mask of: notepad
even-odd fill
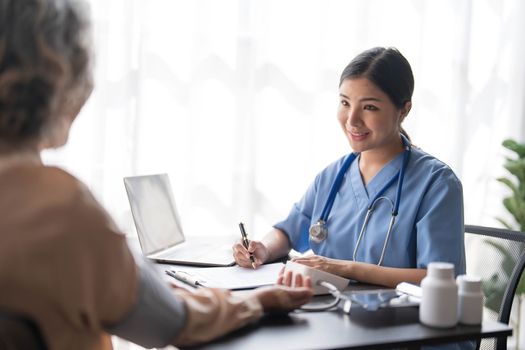
[[[222,267],[196,268],[189,269],[187,268],[171,268],[170,271],[183,271],[197,279],[202,286],[213,288],[223,288],[233,290],[251,289],[268,285],[273,285],[277,281],[278,275],[284,264],[279,262],[277,263],[262,265],[256,269],[239,267],[240,266]]]

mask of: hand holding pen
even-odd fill
[[[246,231],[245,230],[244,225],[241,221],[239,224],[239,226],[240,230],[244,247],[247,251],[249,248],[249,242]],[[249,258],[253,269],[257,269],[256,268],[255,258],[252,252],[251,254],[249,251]]]
[[[249,267],[255,268],[260,265],[268,261],[269,257],[269,252],[266,246],[262,242],[254,240],[249,241],[244,226],[244,224],[240,223],[239,228],[241,232],[241,239],[233,245],[233,256],[236,262],[239,266],[248,268]]]

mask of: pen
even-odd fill
[[[249,243],[246,232],[244,226],[245,225],[241,222],[240,221],[239,226],[243,242],[244,247],[247,249],[248,249]],[[252,253],[249,253],[251,264],[254,270],[255,269],[256,269],[255,259]]]
[[[183,271],[166,270],[165,272],[170,276],[180,281],[190,285],[194,287],[204,286],[202,282],[200,281],[195,277]]]

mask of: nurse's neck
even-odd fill
[[[395,140],[381,147],[375,148],[361,152],[359,159],[359,167],[362,179],[365,185],[365,187],[384,166],[398,155],[404,151],[402,140],[396,138]]]

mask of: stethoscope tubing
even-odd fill
[[[348,169],[352,163],[357,157],[360,154],[355,152],[349,155],[342,165],[341,170],[337,174],[326,202],[322,212],[319,220],[326,222],[331,211],[333,205],[335,201],[335,197],[341,185],[343,179]]]
[[[389,201],[392,208],[391,213],[391,217],[379,260],[377,265],[381,265],[383,261],[388,243],[398,214],[401,197],[403,182],[411,151],[411,147],[410,142],[406,139],[404,135],[401,135],[404,149],[405,149],[401,168],[378,192],[369,202],[368,209],[353,252],[353,260],[357,262],[357,251],[366,232],[369,220],[376,205],[380,200],[384,199]],[[359,153],[354,152],[347,157],[343,163],[333,183],[328,197],[320,217],[316,224],[321,225],[325,225],[327,221],[333,205],[335,201],[335,197],[341,185],[343,179],[351,164],[357,157]],[[386,191],[397,179],[397,185],[395,201],[394,203],[388,198],[382,196]]]

